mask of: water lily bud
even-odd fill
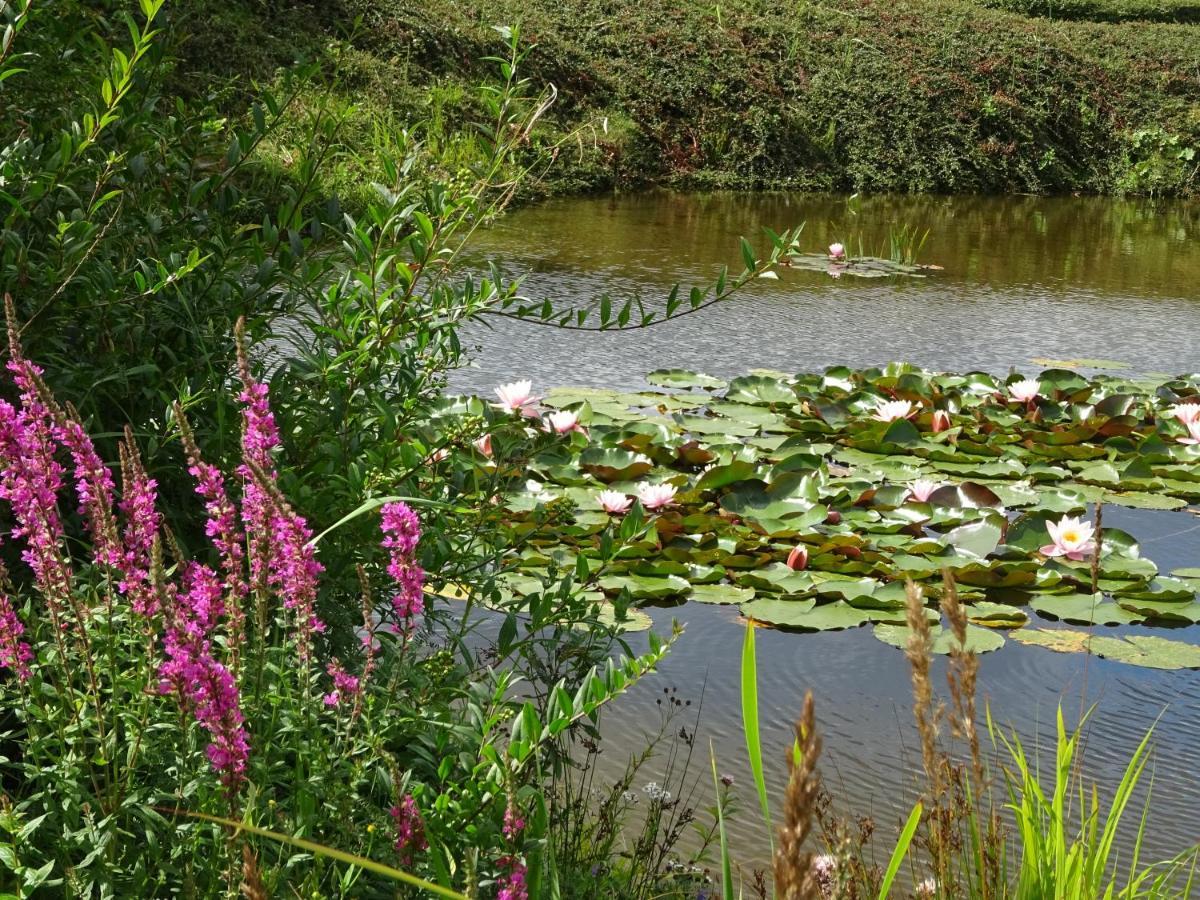
[[[825,520],[825,524],[836,525],[840,523],[842,519],[841,513],[836,510],[830,510]]]
[[[842,243],[832,243],[828,249],[828,254],[831,259],[841,259],[845,258],[845,249]]]
[[[787,563],[788,567],[796,571],[804,570],[807,566],[808,562],[808,552],[807,547],[803,544],[798,544],[790,553],[787,559]]]
[[[939,409],[934,411],[932,418],[932,432],[937,433],[947,430],[951,427],[951,421],[948,413],[944,410]]]

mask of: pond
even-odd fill
[[[854,252],[885,256],[890,233],[905,225],[930,232],[919,259],[944,268],[926,278],[859,279],[783,268],[778,280],[754,282],[740,297],[694,316],[627,334],[579,334],[500,319],[466,337],[478,343],[477,367],[457,373],[454,388],[487,395],[497,383],[530,377],[541,390],[566,385],[641,391],[650,369],[678,367],[729,378],[757,368],[810,373],[832,365],[867,366],[902,360],[937,370],[1035,373],[1046,367],[1123,363],[1122,373],[1191,373],[1200,361],[1200,205],[1129,203],[1089,198],[848,198],[781,195],[655,195],[558,201],[515,212],[482,235],[475,252],[498,261],[512,275],[528,271],[522,293],[578,305],[603,293],[661,303],[673,282],[702,283],[723,263],[740,270],[737,237],[806,224],[800,243],[814,252],[837,240]],[[1155,724],[1154,805],[1144,849],[1148,858],[1172,855],[1196,842],[1200,828],[1200,676],[1194,671],[1158,671],[1010,643],[1003,651],[981,657],[981,692],[997,722],[1016,730],[1048,760],[1056,706],[1062,702],[1070,724],[1094,702],[1086,747],[1091,774],[1111,789],[1145,731]],[[869,627],[801,635],[763,629],[758,636],[760,711],[772,798],[782,795],[785,750],[806,689],[813,691],[825,747],[821,769],[843,812],[872,816],[889,837],[915,797],[920,750],[911,721],[908,667],[901,653],[875,640]],[[657,725],[664,685],[697,704],[703,699],[695,773],[705,772],[710,737],[721,769],[735,777],[742,805],[730,831],[737,858],[754,865],[766,857],[740,725],[739,674],[742,630],[737,606],[686,605],[648,610],[660,632],[679,619],[687,629],[654,683],[631,694],[607,720],[602,772],[615,774]],[[1190,509],[1166,513],[1106,506],[1105,525],[1130,531],[1162,572],[1200,563],[1200,522]],[[1200,626],[1171,629],[1171,639],[1200,643]]]

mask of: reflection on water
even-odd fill
[[[581,303],[604,293],[662,299],[672,282],[710,279],[720,264],[739,267],[736,239],[765,225],[778,231],[805,222],[804,247],[815,252],[834,240],[875,255],[887,246],[889,229],[908,223],[930,232],[921,260],[946,267],[936,278],[863,281],[785,270],[778,281],[759,281],[737,300],[686,319],[631,334],[573,334],[500,319],[471,335],[480,345],[477,368],[457,373],[455,387],[486,393],[497,382],[531,376],[540,388],[566,384],[639,389],[646,370],[679,366],[727,376],[760,367],[794,371],[905,360],[938,369],[1033,370],[1032,357],[1109,359],[1129,363],[1135,371],[1180,372],[1200,369],[1200,206],[1067,198],[867,198],[853,215],[842,197],[651,195],[638,197],[559,201],[517,212],[484,235],[476,251],[500,261],[510,274],[528,271],[524,294]],[[981,690],[997,722],[1015,727],[1045,761],[1052,750],[1055,708],[1062,699],[1071,723],[1094,702],[1086,750],[1094,773],[1111,789],[1144,732],[1155,723],[1154,806],[1146,841],[1147,858],[1171,855],[1196,842],[1200,828],[1200,682],[1196,672],[1156,672],[1011,644],[981,661]],[[782,796],[785,753],[805,689],[813,689],[825,744],[822,771],[846,812],[873,815],[887,839],[913,802],[920,755],[911,720],[908,670],[903,655],[861,630],[800,636],[764,630],[758,639],[761,714],[772,796]],[[730,836],[744,863],[766,855],[740,727],[739,676],[741,633],[735,609],[693,604],[651,611],[661,632],[677,617],[688,629],[658,678],[634,691],[608,719],[604,771],[615,773],[657,722],[662,686],[674,685],[695,701],[704,690],[702,770],[711,735],[722,770],[735,775],[742,802]],[[1197,564],[1200,521],[1188,513],[1148,513],[1110,508],[1105,522],[1135,533],[1162,570]],[[1130,811],[1125,841],[1136,831],[1141,798]],[[1200,641],[1200,627],[1173,632],[1177,639]]]
[[[608,292],[618,299],[633,294],[660,303],[673,282],[703,283],[723,264],[739,269],[737,237],[806,224],[801,242],[814,252],[837,240],[870,254],[886,253],[889,230],[907,223],[930,232],[920,260],[946,267],[936,278],[869,281],[782,269],[779,281],[759,281],[728,303],[682,320],[623,335],[564,333],[498,319],[472,335],[481,343],[480,371],[461,373],[458,386],[486,388],[497,380],[529,375],[542,383],[637,387],[645,370],[658,366],[695,368],[730,376],[756,367],[797,371],[837,364],[860,366],[900,359],[935,368],[1004,370],[1031,366],[1030,358],[1097,358],[1123,361],[1153,371],[1192,371],[1200,358],[1200,204],[1154,204],[1090,198],[880,198],[863,200],[857,214],[851,214],[844,199],[825,197],[653,194],[639,197],[559,201],[516,212],[482,237],[476,252],[498,260],[511,275],[527,272],[523,293],[579,304]]]

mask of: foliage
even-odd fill
[[[10,365],[21,393],[20,407],[5,405],[0,484],[23,539],[36,590],[4,595],[4,762],[6,832],[15,836],[2,860],[28,890],[40,880],[70,895],[146,896],[183,888],[218,894],[245,852],[262,884],[358,896],[370,872],[273,850],[238,833],[230,840],[192,814],[217,815],[372,858],[391,846],[399,863],[448,888],[525,877],[534,893],[551,873],[544,853],[548,824],[536,780],[550,746],[655,667],[668,647],[654,638],[643,657],[611,660],[574,682],[548,682],[544,699],[522,698],[515,671],[438,647],[441,638],[425,626],[415,517],[395,504],[384,509],[383,528],[397,594],[390,605],[376,604],[369,586],[379,561],[363,560],[360,645],[353,657],[325,658],[312,602],[321,567],[313,555],[310,530],[276,486],[278,437],[264,387],[243,367],[243,461],[233,480],[205,462],[185,427],[185,446],[207,513],[214,560],[187,559],[159,524],[153,480],[147,478],[131,436],[124,446],[120,497],[79,421],[59,406],[14,343]],[[70,537],[90,547],[85,561],[68,559],[55,501],[65,479],[74,484],[85,530]],[[513,638],[504,651],[517,655],[529,639]],[[242,484],[240,497],[225,492],[236,481]],[[70,456],[70,470],[57,461],[58,452]],[[395,531],[402,512],[409,530]]]
[[[833,191],[1195,193],[1198,183],[1194,166],[1159,184],[1132,181],[1128,134],[1159,127],[1186,147],[1200,146],[1193,100],[1196,63],[1195,4],[1184,0],[1071,0],[1061,3],[1019,2],[1000,10],[978,0],[912,0],[902,6],[867,0],[833,6],[809,2],[783,6],[758,0],[685,4],[656,0],[625,9],[618,28],[610,4],[592,0],[410,3],[347,1],[322,15],[301,6],[293,15],[269,17],[251,3],[220,4],[220,15],[238,22],[245,52],[206,54],[228,70],[229,58],[261,61],[253,70],[261,76],[296,44],[309,45],[314,34],[336,35],[361,14],[348,84],[376,110],[398,110],[414,119],[436,110],[439,142],[450,148],[468,137],[479,105],[473,87],[493,21],[515,22],[538,47],[530,62],[533,77],[558,86],[561,99],[537,144],[560,147],[559,162],[549,179],[527,186],[526,196],[664,183],[694,189],[759,188]]]

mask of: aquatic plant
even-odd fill
[[[517,595],[550,554],[562,565],[592,557],[610,515],[611,494],[636,495],[653,518],[653,534],[597,583],[608,598],[657,603],[686,601],[733,604],[759,622],[796,630],[851,629],[868,623],[885,643],[905,645],[905,578],[925,584],[931,604],[941,596],[941,569],[951,569],[968,617],[967,642],[981,652],[1000,649],[1008,638],[1061,651],[1091,652],[1134,664],[1172,668],[1200,666],[1200,648],[1147,632],[1157,624],[1200,621],[1199,573],[1187,569],[1168,575],[1143,556],[1135,535],[1087,520],[1097,504],[1169,511],[1200,500],[1196,448],[1178,441],[1200,389],[1194,375],[1153,383],[1106,373],[1090,379],[1066,369],[1047,369],[1034,378],[932,372],[895,363],[885,368],[788,375],[762,372],[726,380],[680,370],[658,370],[648,379],[666,390],[631,392],[562,387],[546,394],[549,409],[572,411],[589,432],[587,443],[557,444],[534,452],[523,475],[502,495],[503,521],[518,534],[535,534],[538,548],[512,554],[503,585]],[[1028,628],[1034,617],[1131,628],[1120,637]],[[550,523],[541,511],[555,504],[570,512]],[[947,633],[935,633],[934,650],[948,652]],[[467,401],[463,411],[482,411],[479,401]]]

